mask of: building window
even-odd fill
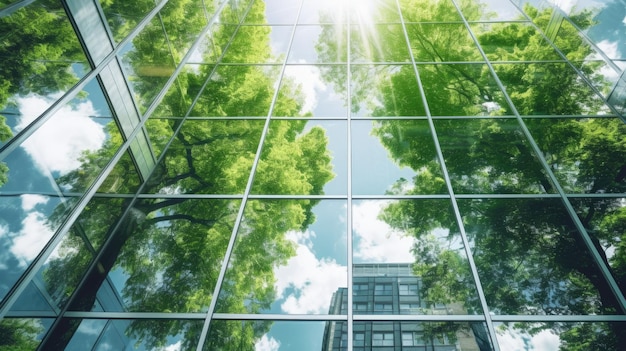
[[[376,284],[375,287],[375,295],[391,295],[392,293],[392,285],[390,284]]]
[[[402,335],[402,346],[420,346],[425,345],[422,334],[418,332],[403,332]]]
[[[354,332],[353,342],[353,346],[357,347],[361,346],[365,346],[365,333],[360,332],[356,332],[355,334]]]
[[[353,295],[368,295],[369,290],[368,288],[368,284],[354,284],[353,287]]]
[[[367,303],[354,303],[353,306],[354,311],[357,312],[363,312],[367,311]]]
[[[372,346],[394,346],[394,344],[393,333],[374,332],[372,335]]]
[[[417,296],[419,291],[418,286],[418,284],[400,284],[399,287],[399,295],[410,296]]]
[[[377,312],[390,312],[393,310],[392,305],[393,304],[387,303],[376,303],[374,306],[374,311]]]
[[[400,313],[403,314],[413,314],[418,313],[421,311],[421,307],[419,303],[403,303],[399,305],[400,309]]]

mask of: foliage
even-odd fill
[[[214,298],[213,293],[240,204],[239,200],[192,199],[170,196],[163,199],[140,199],[133,202],[125,217],[118,219],[131,202],[126,199],[95,199],[90,202],[63,245],[66,254],[52,261],[44,272],[46,282],[56,293],[60,307],[70,298],[72,310],[91,310],[96,302],[98,292],[112,272],[123,275],[122,305],[105,308],[147,312],[205,312]],[[177,119],[152,118],[147,124],[148,132],[154,135],[159,153],[172,135],[173,139],[142,192],[161,194],[241,194],[245,189],[263,128],[263,122],[249,119],[235,120],[206,119],[181,121]],[[293,201],[261,202],[251,201],[246,208],[244,221],[239,229],[235,256],[231,259],[229,273],[223,285],[220,304],[230,311],[260,312],[275,299],[273,270],[296,253],[293,243],[284,237],[287,230],[303,230],[315,220],[311,210],[317,201]],[[274,89],[276,71],[260,66],[221,65],[215,72],[210,64],[184,71],[161,104],[156,116],[185,116],[191,109],[191,99],[180,97],[198,94],[207,77],[212,76],[194,107],[193,114],[203,116],[267,116]],[[253,188],[255,192],[265,194],[323,194],[322,188],[333,176],[325,132],[319,128],[305,129],[305,120],[272,124],[264,144]],[[265,30],[237,33],[224,26],[213,35],[213,47],[203,51],[207,56],[215,53],[214,48],[226,48],[227,57],[237,62],[260,62],[269,52],[269,32]],[[169,336],[184,335],[184,348],[190,348],[200,331],[195,324],[174,320],[167,323],[148,321],[130,322],[127,335],[153,348],[165,346]],[[132,159],[123,157],[100,190],[132,194],[135,190]],[[81,168],[66,175],[62,182],[69,188],[84,184],[87,171],[106,154],[116,152],[116,143],[112,141],[99,151],[84,155]],[[255,340],[268,330],[270,324],[249,325],[238,331],[216,323],[210,332],[239,338],[238,343],[243,349],[253,347]],[[300,113],[302,99],[298,87],[286,84],[275,104],[276,114],[294,117]],[[50,347],[60,348],[72,338],[81,321],[63,320],[56,324],[48,337]],[[168,51],[138,50],[127,57],[136,65],[160,60],[159,52],[171,62]],[[101,259],[85,273],[83,263],[90,260],[89,246],[101,252]],[[175,20],[182,10],[176,6],[160,15],[164,25]],[[134,43],[136,48],[151,46],[150,35],[152,29],[148,28]],[[256,2],[249,14],[255,16],[264,12],[263,2]],[[155,89],[147,79],[137,84],[138,89]],[[238,37],[227,46],[233,34]],[[59,280],[62,274],[73,278]],[[75,287],[84,275],[86,280]]]

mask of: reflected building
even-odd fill
[[[621,350],[626,343],[626,145],[625,141],[626,51],[623,1],[475,0],[0,0],[0,349],[37,350],[137,349],[142,350],[269,350],[284,349],[503,350],[529,348]]]
[[[421,279],[413,274],[412,264],[353,264],[353,314],[358,315],[451,315],[467,314],[458,303],[446,304],[423,300],[420,293],[423,287]],[[467,351],[482,351],[491,349],[486,329],[481,324],[473,324],[467,329],[446,328],[445,324],[439,324],[438,328],[423,322],[402,320],[404,321],[383,321],[355,322],[353,328],[353,349],[362,351],[371,350],[400,350]],[[339,351],[347,349],[347,322],[326,322],[322,351]],[[347,313],[348,288],[339,288],[333,296],[329,310],[329,314]]]

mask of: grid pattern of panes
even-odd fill
[[[121,349],[160,349],[435,350],[509,350],[525,344],[615,350],[626,344],[626,275],[624,238],[626,225],[626,129],[624,119],[626,48],[620,38],[623,4],[617,1],[598,7],[557,8],[544,1],[448,0],[221,0],[137,1],[20,0],[0,2],[0,300],[0,347],[49,350]]]

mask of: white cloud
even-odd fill
[[[264,334],[255,344],[255,351],[276,351],[278,350],[280,346],[280,342],[279,342],[272,337],[267,338],[267,334]]]
[[[36,212],[32,212],[27,215],[22,222],[22,229],[16,236],[10,249],[11,251],[19,261],[21,266],[26,266],[34,259],[54,233],[50,229],[46,224],[46,218],[42,213]]]
[[[42,171],[57,171],[64,174],[80,166],[79,158],[84,151],[93,151],[99,149],[103,144],[106,138],[103,126],[95,122],[89,117],[98,114],[91,102],[87,101],[71,107],[67,106],[62,108],[46,123],[42,126],[21,145],[33,159],[38,168]],[[32,95],[18,100],[21,116],[17,129],[22,129],[43,111],[49,104],[45,98],[38,96]]]
[[[544,330],[533,336],[526,333],[510,329],[505,331],[497,333],[498,342],[502,350],[515,351],[527,351],[531,350],[550,351],[557,351],[559,348],[560,340],[558,336],[549,330]]]
[[[182,341],[179,340],[179,341],[174,344],[169,345],[158,349],[160,351],[178,351],[182,350]]]
[[[25,211],[31,211],[36,206],[40,204],[44,204],[48,202],[49,198],[45,196],[34,194],[23,194],[22,196],[21,194],[22,205],[22,209]]]
[[[386,223],[377,218],[379,214],[390,201],[362,201],[355,205],[353,209],[353,228],[355,240],[354,256],[363,260],[363,262],[371,262],[400,263],[413,262],[415,259],[410,250],[414,243],[414,239],[410,237],[405,236],[400,232],[392,228]]]
[[[8,255],[8,251],[4,249],[6,249],[5,245],[0,246],[0,270],[4,270],[8,269],[7,261],[10,259],[10,255]],[[8,239],[10,232],[8,226],[4,225],[5,224],[0,224],[0,238],[4,238],[7,237]],[[0,243],[4,243],[4,240],[0,240]]]
[[[577,2],[577,0],[551,0],[549,1],[558,7],[567,14],[569,14],[572,9],[573,9]]]
[[[612,42],[608,40],[603,40],[595,44],[598,48],[610,58],[620,57],[618,46],[618,42]],[[618,79],[621,72],[617,72],[608,65],[605,65],[600,68],[599,73],[605,77],[609,81],[614,82]],[[597,53],[593,53],[586,58],[592,60],[600,60],[603,58]]]
[[[296,82],[300,86],[305,99],[304,103],[301,109],[301,113],[311,112],[318,106],[318,92],[322,92],[326,91],[327,87],[322,80],[320,72],[318,68],[314,66],[296,65],[289,67],[285,74]],[[299,63],[305,63],[301,59]]]
[[[332,295],[339,287],[347,285],[347,268],[338,264],[334,259],[318,259],[312,251],[311,237],[315,236],[314,232],[308,230],[304,232],[287,232],[287,238],[297,244],[296,255],[289,260],[285,266],[275,268],[276,289],[279,296],[286,299],[281,305],[281,309],[286,313],[295,314],[320,313],[327,313]],[[288,288],[293,288],[293,292],[287,292]]]

